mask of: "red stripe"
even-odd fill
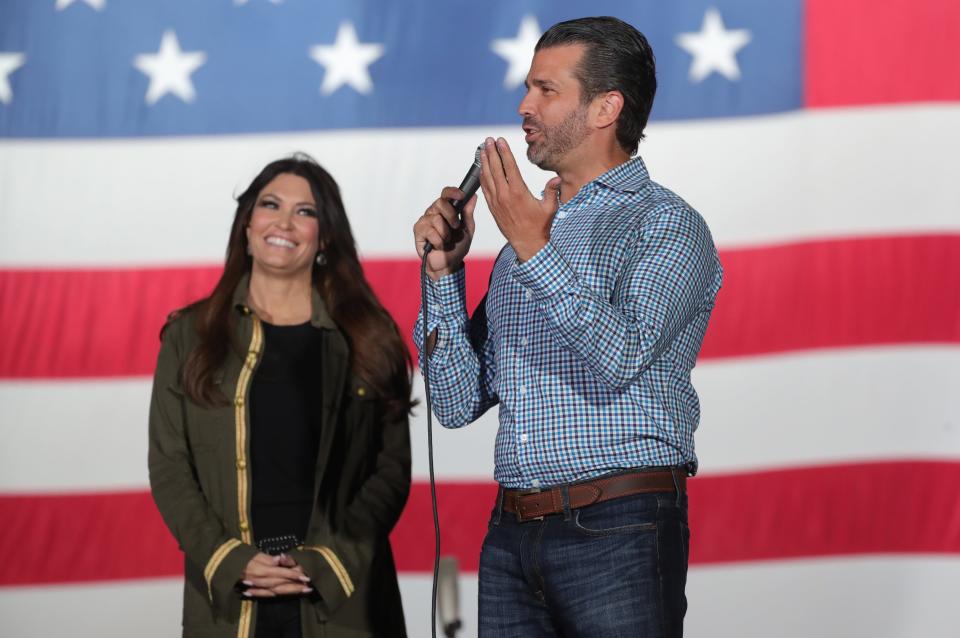
[[[704,358],[731,357],[807,349],[900,343],[960,343],[960,235],[943,235],[834,240],[722,251],[725,280],[702,352]],[[151,375],[155,363],[159,331],[168,312],[211,291],[219,270],[215,267],[126,270],[0,270],[0,378],[49,378]],[[364,267],[371,282],[409,340],[418,305],[418,263],[414,260],[367,260]],[[468,270],[468,304],[473,308],[486,288],[492,263],[491,259],[474,260]]]
[[[212,291],[222,268],[207,266],[153,269],[96,270],[0,270],[0,324],[7,328],[0,333],[0,378],[44,378],[152,375],[159,346],[159,332],[168,313]]]
[[[701,358],[731,357],[822,348],[915,343],[960,343],[960,235],[936,235],[805,242],[779,246],[722,251],[721,257],[726,276],[701,350]]]
[[[701,564],[857,554],[915,553],[960,554],[960,461],[897,462],[841,465],[693,478],[690,484],[691,562]],[[182,573],[182,556],[145,491],[70,495],[2,496],[0,504],[0,586],[176,576]],[[491,483],[446,483],[438,485],[443,553],[456,555],[463,571],[477,571],[479,551],[496,491]],[[426,572],[432,570],[433,538],[428,484],[416,483],[410,501],[392,537],[399,571]]]
[[[805,54],[805,103],[813,107],[863,104],[960,100],[960,57],[956,49],[960,36],[960,3],[953,0],[806,0]]]

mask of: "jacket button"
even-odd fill
[[[237,461],[236,466],[239,470],[243,470],[246,469],[246,464],[245,460],[241,459]]]
[[[239,528],[241,531],[245,532],[249,530],[249,524],[245,521],[241,522],[240,521]]]
[[[361,397],[365,396],[366,392],[365,388],[361,387],[357,389],[357,395]]]
[[[251,312],[250,308],[246,306],[243,306],[242,310],[244,315],[249,315]]]
[[[247,366],[249,368],[253,368],[256,362],[257,357],[255,353],[251,352],[252,353],[249,353],[246,360]]]
[[[244,399],[241,397],[237,397],[234,402],[236,407],[243,407],[244,405]]]

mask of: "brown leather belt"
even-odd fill
[[[684,493],[687,475],[685,469],[679,468],[674,471],[669,470],[638,472],[608,476],[589,481],[544,489],[517,490],[503,489],[502,511],[517,515],[518,521],[541,520],[544,516],[563,512],[562,492],[565,488],[569,494],[569,508],[575,509],[621,497],[645,493],[671,492],[678,488]]]

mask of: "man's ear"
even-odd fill
[[[609,91],[596,97],[594,102],[595,106],[594,124],[599,128],[606,128],[615,124],[623,108],[624,100],[622,93],[618,91]]]

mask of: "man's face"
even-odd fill
[[[574,44],[541,49],[535,54],[526,80],[527,92],[518,109],[523,118],[522,126],[526,134],[527,156],[532,163],[545,170],[558,171],[565,163],[566,155],[591,134],[587,123],[588,107],[582,103],[580,82],[574,75],[584,51],[583,45]]]

